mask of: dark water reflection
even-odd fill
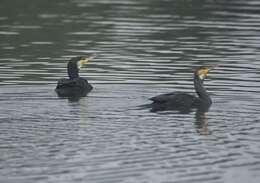
[[[259,120],[260,76],[260,40],[259,33],[260,29],[259,14],[260,3],[256,0],[243,1],[239,0],[200,0],[196,1],[184,0],[163,0],[159,1],[137,0],[89,0],[51,1],[37,0],[33,1],[17,0],[10,1],[4,0],[0,3],[0,122],[0,182],[151,182],[260,182],[260,125]],[[151,113],[147,110],[138,110],[137,106],[148,102],[148,98],[163,93],[174,91],[193,92],[192,70],[200,65],[219,65],[218,69],[212,72],[205,83],[213,99],[213,104],[207,113],[192,111],[189,115],[170,112]],[[56,81],[66,75],[65,63],[70,56],[83,55],[96,52],[99,56],[81,72],[82,76],[87,77],[95,88],[88,96],[76,101],[58,98],[54,91]]]

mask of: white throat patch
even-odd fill
[[[79,60],[77,63],[78,70],[79,69],[83,68],[82,67],[82,63],[81,65]]]

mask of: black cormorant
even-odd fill
[[[147,105],[152,108],[151,109],[152,112],[167,110],[176,110],[181,112],[186,113],[190,112],[192,108],[197,108],[198,110],[205,111],[211,106],[212,102],[212,101],[209,95],[203,85],[203,83],[204,79],[208,76],[208,72],[212,69],[209,67],[202,66],[195,70],[194,75],[194,87],[198,97],[186,93],[178,92],[173,92],[165,94],[163,94],[150,98],[150,100],[154,102],[150,104]]]
[[[64,79],[66,78],[59,79],[55,90],[57,93],[59,97],[83,97],[87,95],[93,88],[88,82],[86,79],[79,76],[79,71],[81,67],[89,62],[89,60],[93,59],[95,56],[96,55],[92,55],[89,57],[84,57],[78,56],[80,57],[74,57],[68,62],[67,66],[67,70],[69,79]]]

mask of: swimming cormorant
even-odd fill
[[[89,62],[89,60],[93,59],[95,56],[96,55],[92,55],[89,57],[81,57],[83,56],[75,57],[71,58],[67,65],[67,71],[69,79],[64,79],[66,78],[59,79],[55,90],[59,97],[83,97],[87,95],[93,88],[88,82],[86,79],[79,76],[79,71],[81,67]]]
[[[176,110],[181,112],[186,113],[190,112],[192,108],[196,108],[199,110],[203,111],[207,111],[211,105],[212,101],[203,84],[204,79],[208,76],[208,74],[211,69],[212,68],[208,67],[202,66],[195,70],[194,75],[194,87],[198,97],[186,93],[178,92],[173,92],[165,94],[163,94],[150,98],[150,100],[154,102],[150,104],[147,105],[152,108],[151,109],[152,112],[167,110]]]

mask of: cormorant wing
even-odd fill
[[[57,88],[58,87],[74,87],[75,86],[77,82],[75,80],[65,79],[60,79],[58,82]]]
[[[178,104],[178,103],[182,104],[184,103],[188,104],[189,102],[189,104],[193,103],[194,100],[195,102],[196,97],[192,95],[186,93],[176,92],[170,92],[172,93],[162,94],[151,98],[149,99],[155,103],[173,103]]]
[[[174,98],[174,97],[176,94],[176,92],[172,92],[170,93],[158,95],[154,97],[148,99],[154,102],[161,103],[167,102],[169,99]]]

